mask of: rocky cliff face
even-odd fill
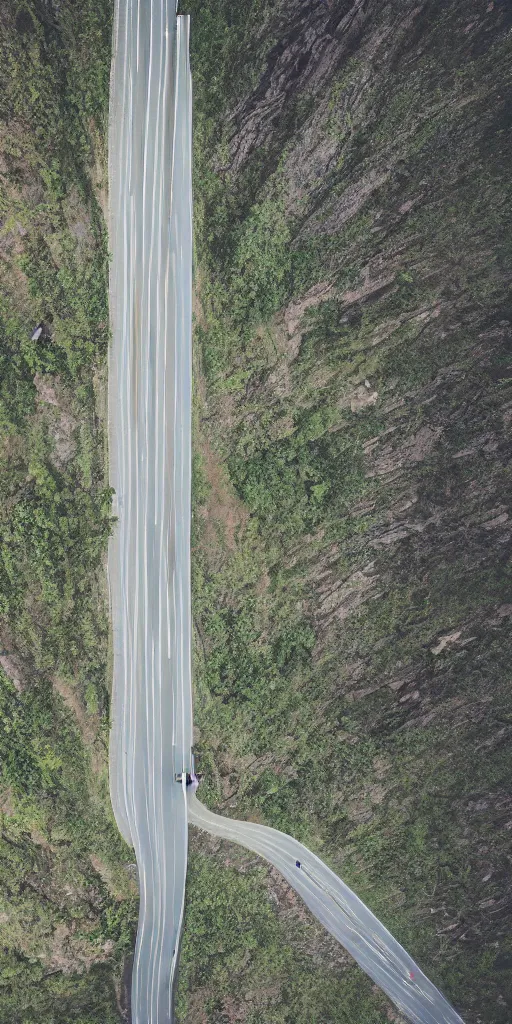
[[[506,1021],[510,1013],[510,732],[510,512],[509,425],[512,417],[509,146],[511,11],[505,2],[348,2],[247,4],[235,14],[227,5],[192,5],[196,99],[197,357],[197,460],[195,520],[196,710],[200,754],[215,780],[209,802],[234,815],[251,815],[299,834],[317,848],[385,920],[459,1006],[466,1021]],[[222,1016],[222,1005],[203,1020],[260,1020],[253,1005],[239,1001],[239,1017]],[[276,1020],[288,1020],[283,989],[269,1001]],[[337,994],[331,1013],[320,1020],[341,1020],[347,997]],[[297,995],[294,1020],[309,1019]]]

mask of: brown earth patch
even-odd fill
[[[9,817],[13,817],[15,813],[12,790],[9,788],[0,793],[0,815],[3,814]]]
[[[93,244],[93,237],[91,229],[91,222],[90,217],[76,189],[71,189],[66,199],[64,206],[64,211],[69,231],[76,241],[80,249],[89,250]]]
[[[331,297],[333,291],[333,287],[331,283],[327,281],[322,281],[312,286],[304,296],[300,299],[291,303],[284,312],[284,321],[288,335],[291,340],[290,345],[298,338],[300,343],[300,336],[296,334],[305,313],[308,309],[317,306]]]
[[[212,994],[211,990],[206,986],[195,988],[187,997],[187,1020],[188,1024],[209,1024],[209,1016],[205,1008]]]
[[[114,898],[120,901],[127,898],[127,894],[138,896],[138,891],[137,870],[135,865],[135,871],[127,869],[132,867],[132,865],[127,866],[126,869],[116,874],[108,864],[95,854],[90,854],[89,859],[95,871],[101,878],[112,894]]]
[[[90,754],[92,771],[97,775],[103,771],[105,760],[104,751],[99,747],[99,734],[98,736],[99,720],[97,716],[88,713],[81,702],[78,694],[72,685],[55,675],[52,679],[54,687],[60,695],[66,706],[72,713],[75,718],[85,745]]]
[[[443,427],[431,427],[426,425],[419,428],[417,433],[408,438],[399,447],[394,447],[393,442],[388,442],[383,445],[374,461],[374,466],[367,474],[368,478],[389,476],[404,468],[425,460],[433,451],[443,431]],[[390,433],[398,428],[392,427]]]
[[[332,212],[324,208],[318,213],[314,213],[304,226],[298,237],[307,238],[319,233],[327,235],[339,232],[348,221],[356,217],[373,194],[387,182],[390,176],[388,171],[382,172],[372,169],[356,183],[347,187],[343,194],[333,206]]]
[[[5,673],[19,692],[21,692],[27,682],[27,671],[19,657],[15,653],[10,653],[0,656],[0,663]]]
[[[340,297],[344,305],[350,306],[357,302],[363,302],[368,299],[375,296],[380,296],[394,284],[395,278],[395,273],[388,273],[376,278],[372,278],[372,268],[369,263],[363,270],[361,283],[358,288],[345,291]]]
[[[37,373],[34,376],[34,382],[39,398],[46,403],[54,406],[59,407],[60,401],[57,391],[59,381],[58,377],[51,379],[41,374]]]
[[[209,492],[206,504],[200,511],[205,522],[204,536],[202,540],[202,544],[207,552],[219,547],[219,539],[230,552],[235,549],[237,535],[239,528],[247,522],[249,517],[247,512],[242,504],[235,495],[229,483],[227,472],[219,458],[203,434],[200,443],[201,450],[203,457],[203,469],[209,488]]]
[[[80,934],[77,934],[78,921],[69,925],[61,921],[53,931],[47,966],[52,970],[61,972],[65,974],[85,971],[91,968],[93,964],[105,962],[112,955],[113,947],[108,939],[101,948],[94,948],[94,940],[89,941],[83,933],[89,931],[93,931],[95,926],[93,921],[80,920]]]
[[[108,226],[109,212],[108,175],[107,155],[105,144],[105,137],[103,133],[99,131],[93,118],[90,118],[88,124],[89,132],[89,136],[92,146],[92,154],[93,158],[89,170],[90,176],[96,198],[102,212],[105,222]]]
[[[373,390],[365,385],[360,385],[350,397],[349,401],[351,412],[358,412],[368,407],[375,405],[378,399],[378,392]]]
[[[374,586],[379,577],[375,571],[375,565],[372,561],[361,569],[356,571],[347,579],[343,580],[337,579],[332,572],[326,572],[317,588],[318,600],[318,607],[317,616],[324,626],[336,619],[342,622],[362,604],[370,598],[376,596]]]
[[[75,453],[76,447],[74,435],[77,427],[77,422],[70,409],[70,402],[60,385],[59,377],[49,379],[40,374],[36,373],[34,377],[34,382],[37,392],[39,406],[45,417],[49,431],[54,443],[52,459],[57,468],[63,468]]]

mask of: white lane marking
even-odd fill
[[[155,550],[149,551],[148,519],[153,517],[153,526],[158,525],[156,512],[160,503],[164,520],[166,502],[165,497],[164,474],[168,455],[167,434],[156,434],[155,478],[151,480],[150,443],[149,406],[150,373],[143,359],[142,340],[151,333],[154,323],[155,307],[151,308],[151,288],[154,260],[158,259],[156,298],[157,355],[154,369],[157,373],[161,362],[162,302],[164,307],[164,364],[163,399],[158,386],[155,390],[156,424],[157,432],[166,410],[167,368],[167,330],[169,318],[169,256],[167,252],[163,298],[161,289],[162,255],[162,236],[155,258],[154,247],[155,221],[162,216],[162,179],[156,191],[154,183],[161,169],[164,142],[153,156],[153,174],[149,174],[149,164],[147,116],[152,93],[151,72],[155,59],[152,41],[149,52],[149,74],[142,84],[139,76],[135,97],[131,67],[132,42],[129,66],[122,69],[130,80],[123,93],[123,101],[129,104],[130,116],[124,116],[121,130],[128,149],[128,160],[131,165],[134,158],[140,162],[132,132],[136,106],[141,100],[140,90],[146,88],[146,125],[142,174],[143,205],[141,218],[136,217],[136,187],[132,166],[128,177],[131,205],[119,194],[119,206],[123,209],[124,229],[121,235],[123,292],[116,291],[119,311],[123,300],[124,328],[119,339],[123,363],[123,384],[120,407],[122,434],[119,443],[122,489],[118,496],[120,510],[123,506],[122,495],[126,493],[127,499],[122,518],[121,547],[118,553],[124,552],[121,583],[124,630],[123,642],[126,693],[121,703],[123,710],[123,724],[120,747],[132,757],[129,769],[124,759],[125,802],[132,822],[133,840],[138,857],[141,889],[141,916],[136,955],[134,989],[137,1002],[142,996],[141,955],[147,951],[146,922],[156,884],[160,886],[164,904],[167,898],[167,872],[161,877],[160,868],[166,868],[159,851],[146,862],[147,843],[154,834],[149,821],[150,810],[156,810],[155,777],[151,775],[149,733],[156,741],[157,729],[160,743],[160,771],[159,810],[163,816],[163,721],[156,722],[157,691],[162,700],[163,672],[162,629],[163,603],[160,598],[154,618],[149,611],[149,571],[159,551],[159,586],[165,586],[167,647],[168,660],[174,662],[175,682],[173,697],[181,706],[181,716],[173,715],[173,732],[180,723],[182,747],[185,739],[185,692],[189,689],[190,671],[190,652],[187,645],[186,620],[187,589],[189,585],[189,567],[187,559],[187,526],[182,517],[187,510],[188,448],[185,442],[186,390],[190,383],[184,353],[190,348],[184,319],[188,296],[178,302],[176,275],[173,282],[175,347],[174,356],[174,446],[179,450],[182,439],[181,461],[173,459],[172,527],[172,567],[169,573],[169,543],[163,544],[165,523],[161,522],[159,547],[155,537]],[[142,71],[143,26],[139,0],[135,8],[129,0],[125,32],[135,36],[137,68]],[[153,979],[146,978],[146,994],[151,1003],[147,1010],[152,1014],[156,968],[159,981],[163,952],[157,932],[151,936]],[[173,259],[175,271],[177,253],[181,272],[185,251],[182,215],[174,201]],[[141,793],[135,778],[135,759],[145,732],[147,745],[142,748],[145,768],[148,774],[148,792]],[[179,162],[178,139],[183,143],[184,130],[179,131],[174,117],[172,158],[174,179],[182,180],[184,173],[183,159]],[[140,429],[129,430],[130,402],[135,376],[139,384],[137,399]],[[132,318],[135,305],[137,309],[137,346],[133,363],[131,356],[133,348],[128,342],[135,327]],[[183,39],[180,22],[180,60],[176,62],[176,71],[181,70],[180,100],[183,89]],[[147,209],[150,191],[150,176],[153,183],[152,197],[159,194],[159,200],[153,204],[151,220]],[[152,483],[154,487],[155,515],[150,515],[149,494]],[[183,838],[174,835],[175,844],[183,839],[185,846],[183,853],[186,861],[187,836],[185,827]],[[169,609],[170,582],[173,588],[173,618]],[[122,174],[126,166],[126,161],[119,172],[121,185],[127,190]],[[157,122],[161,119],[161,99],[158,95]],[[181,563],[176,564],[175,553],[179,543]],[[146,255],[148,233],[151,237],[148,262]],[[166,67],[164,89],[171,82]],[[144,838],[138,827],[147,822]],[[159,82],[161,82],[162,54],[160,49]],[[173,626],[176,636],[174,650],[171,637]],[[139,287],[136,296],[133,289],[138,276]],[[181,929],[183,910],[182,898],[179,925]],[[155,626],[155,636],[151,638],[148,630]],[[177,162],[181,163],[180,174],[175,174]],[[150,37],[155,28],[150,17]],[[175,898],[177,884],[174,876],[173,894]],[[158,946],[160,954],[158,963],[155,956]],[[175,88],[175,109],[179,102]],[[146,706],[146,722],[141,713]],[[170,44],[166,43],[166,62]],[[163,840],[156,835],[158,847]],[[165,232],[167,246],[171,240]],[[168,40],[169,31],[161,37]],[[157,127],[157,147],[160,134]],[[143,405],[144,392],[146,397],[145,409]],[[134,575],[134,585],[129,585]],[[156,645],[150,647],[152,638]],[[136,18],[137,30],[133,31]]]
[[[169,578],[169,570],[168,553],[166,550],[166,594],[167,616],[167,652],[169,663],[171,659],[171,625],[170,606],[169,597],[171,586]],[[172,742],[174,742],[174,730],[173,732]]]
[[[129,415],[133,368],[130,364],[133,300],[132,280],[133,276],[132,264],[133,256],[132,248],[128,249],[128,240],[133,237],[134,208],[132,198],[129,202],[125,196],[124,208],[125,212],[125,257],[126,261],[124,290],[125,320],[123,343],[123,365],[128,368],[128,373],[124,372],[127,382],[126,405],[123,406],[123,416]],[[133,127],[131,114],[134,94],[133,84],[132,53],[129,49],[129,84],[128,99],[129,113],[128,136],[128,175],[129,195],[133,193]],[[131,484],[132,460],[131,431],[129,435],[128,464],[128,492],[130,496],[129,509],[129,519],[126,530],[126,552],[129,551],[131,528],[133,503]],[[128,739],[126,735],[127,717],[128,712],[129,731],[132,735],[134,708],[133,687],[130,681],[128,709],[124,700],[123,730],[122,743],[128,750]],[[133,629],[129,616],[129,603],[126,607],[126,630],[128,642],[133,647]],[[130,810],[130,804],[133,800],[133,792],[130,797],[128,779],[128,767],[123,759],[128,814]],[[123,432],[123,460],[126,466],[124,438],[127,432],[127,422],[124,418],[125,428]],[[133,6],[130,0],[128,11],[130,23],[133,17]],[[129,588],[126,581],[126,600],[129,601]],[[130,677],[133,670],[133,652],[130,664]],[[131,832],[133,837],[133,806]],[[123,568],[126,574],[126,560]]]
[[[374,962],[375,952],[361,933],[350,923],[343,918],[339,918],[328,904],[323,903],[317,894],[318,884],[304,872],[302,862],[300,870],[302,874],[298,876],[296,882],[292,883],[290,875],[294,856],[290,854],[283,854],[280,849],[272,845],[271,841],[253,833],[249,833],[249,837],[243,828],[244,822],[236,822],[235,825],[241,827],[227,828],[223,825],[216,825],[215,833],[247,846],[278,868],[284,876],[296,889],[309,906],[304,890],[312,897],[313,902],[318,904],[321,909],[315,913],[325,926],[349,951],[357,959],[361,943],[368,946],[371,954],[371,966],[378,966]],[[369,974],[368,963],[364,963],[364,968]],[[350,938],[350,932],[354,937]],[[314,885],[315,889],[310,888]]]
[[[154,767],[152,763],[155,709],[154,692],[153,624],[149,608],[149,499],[151,472],[150,453],[150,374],[152,335],[151,299],[154,223],[154,201],[151,202],[149,241],[149,262],[147,258],[147,216],[146,212],[149,158],[152,154],[152,181],[154,182],[156,158],[153,145],[150,155],[150,111],[153,92],[153,34],[154,0],[150,0],[149,21],[149,61],[148,65],[144,130],[144,148],[142,194],[142,279],[143,283],[141,305],[141,362],[142,358],[142,341],[146,338],[147,348],[143,362],[145,374],[144,431],[144,444],[143,459],[145,468],[144,481],[144,522],[141,540],[144,554],[144,602],[143,607],[144,641],[145,725],[146,742],[144,752],[148,783],[145,799],[148,849],[148,869],[151,879],[152,911],[149,938],[149,963],[145,963],[146,977],[146,997],[149,1013],[150,983],[150,966],[153,962],[155,935],[155,930],[153,922],[158,861],[153,850],[155,789]],[[151,651],[151,671],[148,663]],[[136,1010],[142,1013],[142,1008],[137,1006]]]
[[[173,292],[174,299],[173,306],[174,367],[173,425],[173,464],[171,502],[171,513],[172,561],[171,565],[174,648],[173,653],[174,671],[173,708],[172,745],[176,745],[176,730],[178,699],[177,691],[179,686],[179,670],[177,637],[179,630],[179,622],[177,613],[176,590],[177,537],[176,528],[176,497],[177,493],[176,478],[176,433],[178,378],[178,352],[176,322],[176,262],[174,249],[171,247],[171,253]],[[171,223],[173,216],[172,205],[171,207]],[[183,770],[183,765],[179,765],[179,770]],[[174,131],[174,145],[175,143],[175,129]]]
[[[340,936],[343,932],[341,925],[356,935],[358,941],[355,951],[362,946],[368,946],[372,954],[372,961],[377,971],[376,982],[392,998],[396,1005],[403,1005],[403,986],[406,985],[407,1013],[410,1019],[424,1020],[424,1017],[414,1017],[415,1011],[410,1001],[410,995],[425,1010],[420,997],[424,996],[432,1003],[431,994],[435,994],[439,1003],[439,1012],[443,1015],[436,1017],[438,1024],[444,1021],[454,1024],[463,1024],[461,1018],[445,998],[426,977],[421,970],[366,906],[361,904],[367,915],[373,918],[381,933],[381,939],[389,937],[399,953],[403,953],[403,959],[399,959],[394,949],[389,949],[390,962],[385,986],[379,973],[381,969],[375,960],[377,953],[370,945],[366,936],[342,919],[334,916],[329,906],[321,902],[313,891],[312,895],[321,908],[320,920],[325,924],[325,916],[334,921],[333,928],[326,926],[354,956],[353,941],[348,939],[350,946]],[[189,798],[189,818],[192,823],[211,833],[228,838],[257,852],[281,871],[299,893],[301,883],[309,882],[307,888],[314,880],[300,868],[296,877],[289,864],[299,857],[295,855],[300,854],[302,866],[304,854],[308,859],[312,857],[322,865],[327,873],[332,874],[341,887],[348,889],[349,894],[360,902],[353,892],[310,851],[286,835],[268,827],[222,818],[203,807],[195,796]],[[414,969],[418,981],[413,987],[403,974],[410,967]],[[429,995],[417,985],[419,980],[429,988]],[[360,929],[368,929],[364,921],[354,921]],[[289,849],[283,848],[283,840],[289,844]],[[401,989],[397,992],[396,987],[399,983]],[[363,963],[363,969],[367,970],[367,965]]]
[[[165,496],[167,482],[165,473],[167,456],[167,436],[166,421],[167,399],[167,342],[168,318],[169,260],[168,233],[165,219],[160,232],[159,257],[163,256],[162,250],[165,249],[165,266],[163,282],[163,326],[159,337],[163,343],[163,370],[162,421],[161,427],[156,426],[162,433],[160,477],[161,484],[160,495],[160,540],[158,561],[160,590],[159,613],[160,704],[159,722],[161,759],[160,766],[160,816],[163,844],[165,840],[164,783],[164,745],[163,712],[164,704],[167,700],[168,665],[164,665],[164,659],[162,639],[163,629],[163,601],[165,597],[168,610],[167,568],[167,555],[164,540],[164,528],[168,530]],[[168,127],[166,114],[168,109],[170,77],[169,71],[170,55],[169,32],[166,27],[165,34],[164,93],[163,98],[164,128],[165,137],[162,141],[162,164],[160,175],[160,218],[166,217],[168,206],[168,192],[165,171],[165,162],[167,157]],[[163,881],[161,898],[162,910],[167,906],[168,861],[165,848],[162,853]],[[163,938],[156,978],[157,993],[162,989],[162,980],[161,976],[164,952]],[[166,6],[166,24],[168,24],[169,11]],[[162,921],[165,928],[164,914],[162,912]],[[157,370],[161,362],[159,358]]]
[[[189,556],[183,545],[183,533],[184,511],[183,507],[185,459],[182,442],[178,448],[180,456],[178,501],[176,503],[176,520],[175,525],[176,547],[180,560],[180,569],[178,578],[179,636],[179,663],[177,680],[180,696],[181,716],[181,747],[184,755],[185,737],[184,665],[185,661],[184,640],[184,589],[183,584],[184,560]],[[184,338],[182,309],[183,303],[181,292],[175,308],[175,328],[177,359],[177,365],[175,377],[175,437],[182,439],[182,416],[184,405],[184,379],[185,361],[183,356]],[[183,80],[183,51],[182,22],[179,18],[177,23],[176,96],[176,106],[182,106]],[[181,231],[181,218],[179,213],[176,218],[176,240],[179,257],[177,264],[181,272],[183,264],[183,253]],[[182,136],[180,139],[178,171],[177,177],[180,185],[180,194],[183,189],[183,162],[184,150]],[[183,118],[180,124],[183,136]]]
[[[137,0],[137,17],[136,40],[136,66],[137,74],[139,71],[139,59],[140,51],[139,53],[140,33],[140,0]]]
[[[116,783],[117,801],[113,801],[114,807],[124,818],[128,823],[127,804],[127,793],[125,759],[123,755],[124,738],[125,701],[121,701],[120,681],[114,677],[113,684],[113,718],[115,733],[111,740],[111,750],[115,752],[115,763],[120,766],[121,779],[119,776],[119,768]],[[123,250],[123,260],[124,278],[126,278],[126,264],[127,260],[126,243],[126,211],[122,205],[122,191],[119,187],[119,199],[111,228],[120,232]],[[122,90],[122,98],[121,129],[119,143],[119,153],[123,155],[127,135],[125,128],[126,86]],[[121,455],[117,462],[121,485],[124,485],[124,439],[121,438]],[[126,634],[123,630],[123,655],[124,665],[127,665],[126,650]],[[124,579],[123,566],[118,577],[118,584],[123,595],[123,583]],[[114,329],[118,331],[123,328],[118,321],[114,323]],[[120,545],[122,539],[118,525],[117,544]],[[122,719],[119,723],[119,708],[120,700],[122,707]],[[124,80],[130,75],[129,64],[125,71]],[[125,18],[125,52],[127,35],[127,22]],[[119,12],[117,12],[117,30],[119,33]],[[126,321],[126,302],[123,307],[124,318]],[[119,307],[116,302],[116,312],[119,319]],[[117,296],[120,301],[123,297],[123,291]],[[123,787],[123,797],[120,793],[120,782]],[[114,81],[114,66],[111,73]],[[114,174],[113,167],[111,161],[111,170]],[[114,347],[111,343],[111,352]],[[123,411],[121,406],[121,416]]]
[[[172,887],[173,897],[176,890],[176,843],[177,839],[176,830],[173,830],[173,870]],[[168,1014],[170,1019],[172,1019],[172,974],[170,974],[170,981],[168,993]],[[179,933],[177,933],[175,937],[175,947],[172,960],[171,961],[170,971],[172,972],[173,965],[176,961],[177,953],[179,942]]]
[[[184,891],[182,891],[180,914],[178,924],[176,931],[176,948],[177,950],[183,924],[184,910],[185,903]],[[172,1018],[172,998],[173,980],[177,962],[177,958],[173,958],[171,965],[169,988],[169,1017]],[[184,864],[187,865],[188,847],[188,834],[186,826],[183,831],[184,847]],[[187,821],[186,805],[187,801],[186,788],[186,784],[183,780],[182,788],[183,798],[185,802],[185,821]],[[175,885],[173,892],[177,891]],[[176,862],[176,856],[173,861]],[[174,834],[176,835],[176,829]]]
[[[123,264],[127,260],[126,245],[127,220],[122,188],[118,187],[119,203],[109,202],[109,221],[112,237],[118,236],[123,256],[120,269],[110,268],[110,281],[114,283],[115,292],[111,315],[113,330],[113,340],[109,347],[109,372],[113,373],[116,384],[119,380],[119,369],[115,333],[123,332],[121,308],[126,316],[126,303],[122,304],[124,283]],[[124,664],[119,665],[119,651],[117,661],[117,671],[113,679],[113,727],[110,744],[114,765],[119,765],[117,780],[111,780],[114,810],[120,814],[125,824],[122,831],[130,833],[128,818],[126,772],[123,754],[123,739],[126,710],[119,678],[119,667],[123,669],[126,665],[126,637],[123,635],[123,652]],[[129,133],[125,131],[127,93],[126,80],[131,87],[131,66],[128,58],[123,74],[122,104],[120,134],[118,135],[113,98],[111,102],[112,109],[109,113],[109,133],[115,133],[119,148],[115,153],[118,163],[123,161],[124,154],[129,145]],[[124,461],[124,437],[121,445],[120,458],[115,455],[117,436],[112,439],[111,422],[109,418],[109,430],[113,461],[116,465],[120,488],[124,489],[125,470]],[[117,617],[122,609],[124,593],[124,574],[122,566],[120,573],[113,570],[114,600],[116,586],[121,589],[121,606],[116,615],[112,606],[112,627],[117,631]],[[116,84],[120,66],[119,57],[115,55],[111,71],[112,98],[117,95]],[[126,56],[131,0],[129,0],[127,12],[124,21],[123,46],[122,57]],[[109,169],[113,179],[120,187],[121,177],[116,167],[113,151],[109,151]],[[114,551],[119,551],[123,542],[122,517],[116,532]],[[117,11],[118,48],[120,37],[119,11]],[[109,397],[109,413],[113,411],[112,392]]]
[[[148,973],[148,1005],[151,1013],[158,1014],[158,981],[161,967],[164,918],[161,875],[166,876],[165,854],[162,831],[162,816],[158,824],[156,790],[160,789],[160,804],[163,811],[163,754],[161,736],[162,703],[160,650],[161,646],[161,560],[156,549],[156,531],[153,546],[153,572],[158,565],[157,612],[158,618],[157,631],[152,647],[152,671],[153,705],[152,725],[153,743],[150,754],[156,763],[156,740],[158,732],[160,740],[160,759],[159,772],[152,771],[154,813],[152,819],[159,887],[156,893],[156,930],[153,922],[150,957],[151,961]],[[153,274],[153,257],[155,242],[155,223],[160,226],[162,215],[164,167],[163,163],[164,131],[161,124],[162,116],[162,76],[165,72],[167,57],[167,43],[164,55],[161,45],[159,49],[159,70],[157,84],[158,95],[155,133],[156,141],[153,164],[153,195],[150,242],[148,305],[148,323],[150,318],[151,286]],[[154,292],[154,303],[156,307],[156,328],[154,369],[155,413],[154,425],[156,429],[155,446],[153,499],[154,503],[153,527],[157,526],[159,463],[158,457],[160,428],[159,416],[160,366],[161,339],[162,335],[160,289],[162,254],[160,229],[157,233],[157,262],[156,285]],[[160,37],[163,38],[164,18],[164,6],[160,3]],[[155,673],[155,645],[158,653],[158,667]],[[156,208],[155,195],[158,190],[158,207]],[[148,476],[148,490],[151,481]]]
[[[138,449],[139,431],[136,424],[135,431],[129,431],[130,443],[135,432],[135,467],[134,482],[136,499],[135,506],[135,563],[133,631],[133,651],[130,669],[130,686],[134,710],[132,725],[133,744],[131,750],[131,795],[133,820],[136,833],[136,851],[140,877],[144,887],[141,899],[136,951],[134,963],[133,988],[135,1008],[137,1007],[141,951],[143,947],[146,922],[145,910],[147,899],[147,885],[145,864],[142,855],[142,847],[139,826],[139,817],[136,804],[136,785],[135,780],[137,740],[139,720],[137,705],[137,692],[140,681],[138,673],[139,633],[140,549],[139,538],[140,510],[140,497]],[[132,245],[136,253],[135,210],[135,198],[132,194],[131,206],[132,218]],[[132,459],[130,451],[130,476]],[[131,370],[137,372],[137,366]],[[131,281],[133,287],[133,275]]]
[[[144,678],[139,680],[139,687],[145,683],[145,725],[146,744],[144,756],[148,777],[149,771],[148,757],[149,753],[148,644],[149,640],[147,616],[148,604],[147,543],[147,518],[148,428],[148,395],[149,373],[146,360],[142,359],[141,348],[145,325],[143,319],[144,302],[146,291],[146,277],[144,263],[141,268],[142,276],[142,293],[140,297],[140,331],[138,361],[142,394],[142,384],[145,379],[146,389],[142,436],[145,441],[145,460],[143,447],[141,451],[142,461],[147,469],[141,478],[145,484],[142,504],[142,532],[139,537],[139,518],[137,514],[136,547],[136,588],[137,612],[135,619],[137,650],[140,625],[144,627],[144,646],[143,650]],[[148,77],[139,83],[147,89],[144,143],[142,191],[143,196],[142,211],[142,239],[141,260],[145,261],[146,249],[146,208],[145,204],[148,146],[149,99],[152,63],[152,42],[153,0],[151,0],[149,60]],[[142,919],[139,924],[137,953],[134,967],[135,991],[138,999],[141,959],[145,936],[148,925],[145,901],[142,905]],[[139,622],[138,605],[140,571],[139,554],[141,545],[143,550],[143,580],[142,623]],[[144,808],[148,841],[151,834],[148,793],[144,790]],[[150,894],[154,889],[154,880],[153,861],[150,857],[148,868]],[[138,0],[137,13],[137,62],[139,54],[140,32],[140,0]],[[132,756],[132,787],[135,796],[135,756]],[[137,511],[139,511],[139,489],[137,472]],[[134,237],[135,253],[139,250],[137,244],[138,239]],[[135,720],[135,738],[137,734],[137,714]],[[138,1012],[137,1001],[134,1012]],[[134,744],[134,755],[137,748]]]

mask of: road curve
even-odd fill
[[[191,198],[191,85],[188,58],[189,18],[177,17],[175,0],[117,0],[115,10],[109,134],[109,226],[111,254],[110,297],[112,339],[109,356],[109,446],[110,482],[115,491],[113,512],[119,519],[109,546],[108,565],[113,643],[113,680],[110,747],[110,788],[115,817],[122,835],[134,848],[139,872],[140,912],[132,982],[132,1016],[134,1024],[168,1024],[172,1019],[172,991],[183,912],[188,840],[185,789],[174,783],[174,772],[192,769],[191,740],[192,732],[190,610],[190,486],[192,221]]]
[[[227,819],[213,813],[201,804],[194,792],[188,792],[189,823],[212,834],[240,844],[257,853],[278,869],[328,931],[343,945],[363,969],[390,998],[403,1014],[415,1024],[463,1024],[460,1016],[402,947],[349,887],[314,854],[293,838],[272,828],[253,823]]]

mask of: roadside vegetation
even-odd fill
[[[254,1],[190,0],[194,83],[196,273],[193,566],[196,750],[205,779],[200,793],[212,808],[287,829],[320,853],[377,913],[460,1009],[467,1024],[507,1024],[512,1002],[510,733],[510,475],[506,437],[511,420],[509,115],[510,17],[506,4],[463,0],[367,3],[355,18],[350,4]],[[23,1],[0,11],[0,415],[2,508],[0,512],[0,1024],[109,1024],[124,1018],[121,970],[134,942],[138,898],[126,848],[114,825],[107,791],[108,639],[105,557],[112,520],[105,445],[108,326],[105,151],[112,9],[108,0]],[[181,1022],[264,1024],[378,1024],[399,1019],[384,998],[313,921],[280,878],[254,857],[198,834],[193,837],[177,1009]]]
[[[119,836],[110,809],[107,768],[109,699],[107,686],[108,606],[105,577],[106,544],[112,525],[106,454],[106,358],[109,334],[107,245],[102,208],[106,193],[106,137],[111,37],[111,4],[88,0],[80,4],[27,2],[2,5],[0,16],[0,473],[2,500],[0,523],[0,1017],[1,1024],[108,1024],[121,1019],[120,981],[124,958],[133,949],[138,893],[126,866],[133,857]],[[41,322],[40,337],[31,340]]]
[[[205,777],[200,794],[212,808],[290,831],[322,855],[376,912],[459,1009],[467,1023],[506,1024],[512,1003],[510,928],[510,654],[510,482],[507,435],[510,413],[510,204],[508,119],[510,24],[504,5],[430,2],[371,4],[354,20],[347,5],[190,3],[195,104],[196,360],[193,572],[196,750]],[[180,1001],[182,1020],[342,1020],[350,998],[335,985],[316,1019],[308,1001],[317,960],[316,938],[265,968],[267,940],[253,941],[254,916],[239,909],[236,870],[251,878],[263,906],[273,907],[272,875],[258,866],[226,867],[227,848],[198,838],[216,892],[215,913],[225,926],[210,928],[202,881],[189,888]],[[347,964],[334,972],[349,987],[358,973]],[[376,1002],[349,1019],[387,1013]]]

